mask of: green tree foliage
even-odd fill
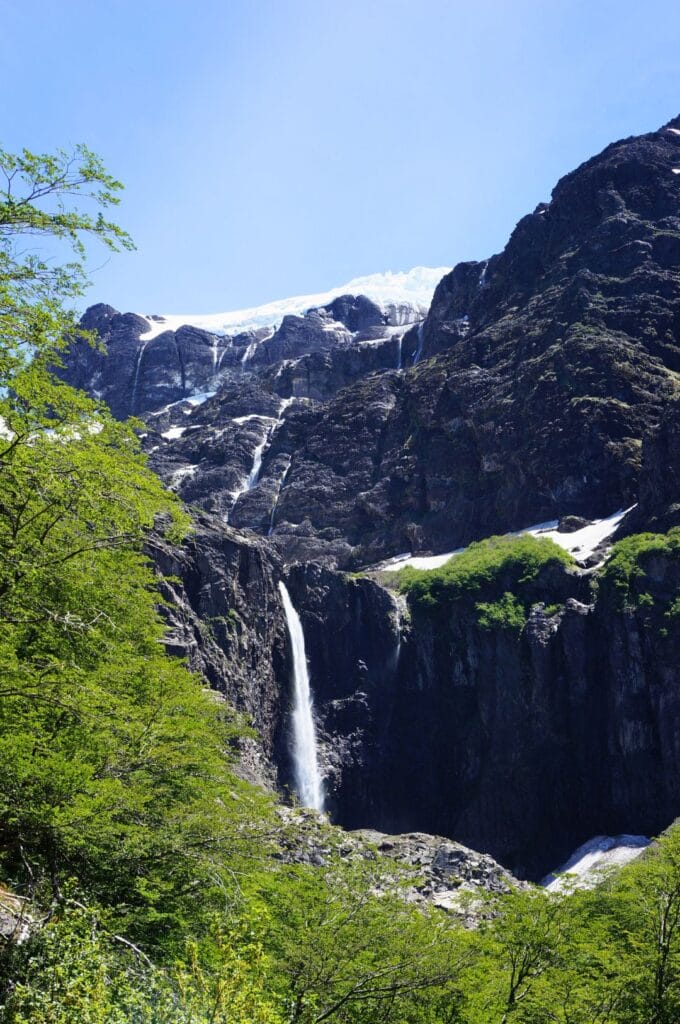
[[[612,549],[611,554],[600,574],[600,590],[604,599],[618,609],[642,607],[651,605],[654,601],[647,592],[648,571],[660,557],[680,568],[680,528],[676,527],[664,534],[646,533],[632,535],[616,543]],[[677,588],[675,594],[669,594],[665,603],[670,618],[675,618],[674,603],[677,596]]]
[[[210,966],[203,964],[196,941],[188,941],[182,958],[166,968],[156,967],[134,950],[121,943],[121,938],[105,930],[93,912],[73,908],[44,928],[32,943],[23,978],[13,989],[5,1006],[3,1020],[10,1024],[197,1024],[284,1024],[266,990],[267,959],[260,944],[244,932],[226,933],[217,926],[213,927]]]
[[[118,204],[121,184],[108,174],[97,156],[81,144],[70,153],[61,150],[54,154],[34,154],[27,150],[14,155],[0,149],[0,329],[2,340],[0,352],[0,388],[37,353],[54,352],[64,348],[67,332],[77,328],[75,315],[64,303],[82,295],[87,283],[85,260],[87,244],[90,240],[98,242],[111,251],[133,248],[129,235],[104,217],[103,211]],[[58,256],[70,255],[68,263],[60,263]],[[75,206],[76,198],[86,206]]]
[[[405,902],[398,876],[371,861],[349,862],[331,858],[323,868],[297,865],[264,877],[259,890],[271,922],[267,942],[275,964],[272,979],[286,1008],[286,1019],[301,1024],[322,1024],[325,1020],[354,1024],[445,1021],[449,1016],[440,1016],[440,1009],[456,1006],[459,997],[454,983],[469,955],[469,946],[457,923],[438,912],[426,913]]]

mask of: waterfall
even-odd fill
[[[247,346],[243,355],[241,359],[241,365],[244,366],[250,360],[254,353],[256,349],[258,344],[257,340],[253,340]]]
[[[478,288],[482,289],[486,286],[487,280],[487,272],[489,260],[483,262],[482,270],[479,277],[478,284]]]
[[[391,597],[394,609],[395,643],[394,652],[392,658],[392,671],[395,675],[398,671],[401,654],[402,640],[402,618],[401,609],[398,598],[391,593]]]
[[[135,402],[141,366],[142,361],[146,347],[147,347],[148,341],[144,341],[139,350],[135,366],[133,381],[131,405],[131,411],[134,412],[135,406]]]
[[[402,354],[403,334],[399,334],[397,341],[397,364],[396,369],[401,371],[402,367]]]
[[[271,512],[268,536],[272,536],[274,530],[275,520],[275,516],[281,493],[292,464],[292,457],[290,457],[285,469],[279,481],[279,482]]]
[[[244,419],[256,418],[270,421],[271,425],[266,429],[262,439],[254,449],[252,466],[249,475],[233,495],[231,509],[232,511],[241,495],[253,489],[258,483],[265,451],[268,447],[273,438],[274,434],[283,422],[285,410],[295,401],[295,396],[281,400],[277,420],[270,417],[261,417],[255,414],[241,418]],[[229,512],[225,516],[225,522],[228,522]],[[270,524],[273,520],[273,512]]]
[[[418,324],[417,333],[417,346],[412,365],[415,366],[421,358],[424,344],[424,321],[422,321]]]
[[[218,339],[215,335],[211,344],[212,362],[212,374],[214,375],[218,368]]]
[[[256,446],[253,453],[253,462],[248,476],[233,494],[230,510],[225,514],[224,521],[228,523],[230,513],[234,508],[241,495],[251,490],[258,482],[263,460],[263,454],[272,434],[273,430],[273,426],[267,426],[265,430],[264,434],[260,442]],[[266,421],[272,422],[270,417],[262,417],[255,415],[242,418],[244,419],[256,418]],[[278,421],[273,421],[275,426]]]
[[[302,806],[323,810],[323,799],[322,782],[318,764],[316,738],[312,710],[312,702],[303,630],[300,618],[293,605],[285,584],[281,580],[278,585],[282,600],[292,649],[294,682],[293,733],[293,754],[296,792]]]
[[[271,436],[272,427],[266,431],[262,440],[255,448],[252,468],[247,481],[245,489],[247,491],[251,490],[258,482],[263,460],[263,454]]]

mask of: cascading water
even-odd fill
[[[397,364],[396,369],[400,371],[402,368],[402,353],[403,335],[399,335],[397,341]]]
[[[478,282],[478,286],[480,289],[485,287],[487,283],[487,279],[488,259],[483,264],[481,273],[480,274]]]
[[[262,440],[257,446],[254,452],[253,464],[247,482],[245,490],[251,490],[258,482],[261,469],[264,451],[271,437],[272,429],[270,428],[265,434]]]
[[[142,360],[148,343],[148,341],[144,341],[139,350],[135,367],[133,382],[131,404],[132,411],[134,412],[135,408],[135,403]]]
[[[301,805],[323,811],[323,791],[317,756],[317,745],[312,710],[313,706],[305,648],[304,635],[300,618],[293,605],[285,584],[281,580],[278,585],[282,600],[292,650],[294,681],[293,734],[293,755],[296,791]]]
[[[268,536],[272,536],[274,529],[276,512],[281,494],[287,477],[292,464],[292,458],[289,458],[289,460],[279,482],[271,512],[270,519],[270,523],[268,531]]]
[[[253,340],[247,346],[241,359],[241,365],[244,366],[247,364],[255,352],[258,343],[257,340]]]
[[[424,321],[422,321],[418,324],[417,333],[417,347],[413,359],[413,366],[417,365],[422,355],[424,343]]]
[[[390,595],[392,599],[394,610],[395,643],[394,652],[392,658],[392,670],[395,675],[398,672],[401,653],[402,641],[402,610],[399,601],[396,596]]]
[[[283,422],[285,410],[295,401],[295,396],[286,399],[282,399],[278,414],[278,418],[274,420],[269,417],[249,416],[242,419],[256,418],[270,421],[271,425],[265,432],[263,437],[254,450],[252,467],[248,477],[233,495],[231,509],[233,509],[241,495],[253,489],[258,483],[265,451],[268,447],[276,431]],[[227,523],[229,512],[224,516]]]

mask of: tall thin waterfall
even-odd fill
[[[402,354],[403,334],[398,336],[397,347],[397,364],[396,369],[401,371],[402,367]]]
[[[272,536],[274,530],[276,513],[280,497],[292,464],[292,457],[289,457],[286,467],[279,481],[275,497],[274,503],[272,507],[270,518],[270,523],[268,532],[268,536]]]
[[[424,343],[424,321],[422,321],[418,324],[417,331],[417,347],[413,359],[412,365],[415,366],[419,361],[422,355]]]
[[[144,341],[139,349],[135,366],[133,382],[131,404],[133,414],[135,410],[135,403],[141,367],[143,358],[148,342],[149,341]]]
[[[323,811],[323,797],[322,782],[318,765],[316,737],[312,713],[312,700],[305,647],[304,635],[300,618],[292,603],[289,593],[284,583],[280,581],[278,585],[282,600],[292,649],[294,678],[293,739],[293,755],[295,775],[295,784],[300,803],[304,806]]]
[[[270,427],[266,432],[261,442],[255,448],[252,467],[246,485],[245,490],[251,490],[257,484],[261,470],[264,451],[270,439],[273,428]]]

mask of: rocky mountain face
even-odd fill
[[[197,531],[180,550],[151,544],[169,601],[169,644],[254,721],[261,740],[243,755],[248,772],[284,790],[294,788],[290,725],[293,671],[291,647],[277,585],[284,578],[304,627],[328,811],[339,824],[391,833],[431,831],[485,851],[522,877],[537,878],[598,832],[656,834],[680,813],[680,721],[677,629],[662,618],[680,590],[678,561],[666,554],[649,566],[648,601],[626,608],[592,586],[590,569],[558,570],[539,579],[529,620],[519,635],[482,629],[475,618],[449,606],[429,611],[394,593],[380,573],[354,574],[398,552],[439,552],[548,519],[599,518],[637,503],[619,533],[667,529],[680,523],[680,118],[651,134],[618,142],[558,182],[551,199],[519,222],[504,251],[483,263],[461,263],[440,281],[430,307],[345,294],[307,311],[220,335],[95,305],[83,320],[106,344],[107,354],[75,342],[61,371],[67,380],[107,400],[116,415],[144,418],[143,442],[156,472],[196,511]]]

